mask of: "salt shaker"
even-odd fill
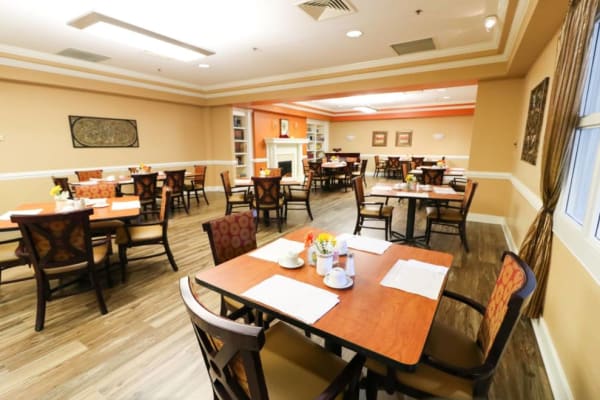
[[[348,253],[347,255],[345,269],[346,273],[349,277],[353,277],[355,274],[354,254],[352,253]]]

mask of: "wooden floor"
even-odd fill
[[[47,305],[45,330],[34,332],[35,304],[35,282],[29,281],[0,286],[0,399],[210,399],[212,395],[200,352],[178,293],[178,279],[213,265],[206,234],[202,232],[201,223],[224,214],[223,193],[208,193],[211,206],[192,204],[190,216],[178,210],[169,224],[169,237],[179,269],[176,273],[172,271],[165,256],[129,264],[128,282],[103,290],[109,313],[101,316],[92,291],[54,300]],[[485,304],[493,286],[499,267],[499,257],[506,246],[501,226],[469,222],[468,229],[471,251],[468,255],[461,249],[458,237],[438,235],[432,237],[431,248],[454,253],[454,263],[449,278],[448,288],[475,298]],[[490,392],[490,399],[552,399],[552,394],[530,323],[521,321],[497,371]],[[314,220],[312,225],[335,232],[352,232],[356,215],[353,192],[314,193],[312,199]],[[444,302],[437,316],[475,335],[479,323],[474,313],[451,309],[455,305]],[[290,211],[283,232],[311,223],[305,211]],[[394,228],[403,232],[407,202],[394,202]],[[268,227],[261,225],[258,232],[259,246],[280,236],[275,225]],[[214,309],[218,308],[218,296],[202,288],[198,288],[205,302]],[[383,238],[383,231],[363,230],[364,235]],[[423,232],[423,216],[417,219],[416,232]]]

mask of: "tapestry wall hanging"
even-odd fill
[[[73,144],[73,148],[105,147],[139,147],[139,144],[136,120],[132,120],[108,118],[81,116],[69,116],[69,122]]]
[[[535,166],[537,157],[539,144],[539,139],[544,117],[544,112],[549,81],[548,76],[543,81],[536,86],[531,92],[528,114],[522,149],[521,160],[525,161]]]

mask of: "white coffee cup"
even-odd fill
[[[286,265],[291,266],[296,265],[298,262],[298,253],[292,250],[289,250],[283,258],[283,261]]]
[[[407,183],[400,183],[399,185],[399,189],[405,190],[405,188],[406,190],[408,186]]]
[[[339,267],[335,267],[329,272],[328,276],[328,280],[331,285],[336,286],[344,286],[346,283],[348,278],[347,277],[346,273],[343,269]]]

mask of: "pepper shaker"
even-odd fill
[[[345,269],[347,276],[351,277],[355,276],[355,272],[354,255],[353,253],[348,253],[347,255]]]

